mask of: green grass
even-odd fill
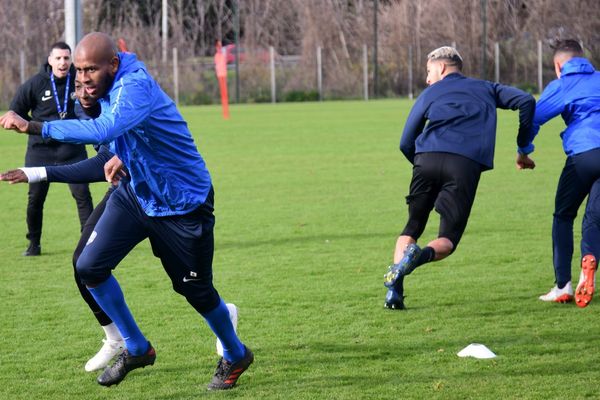
[[[553,285],[550,230],[555,186],[564,161],[559,138],[562,122],[556,120],[544,127],[536,142],[536,171],[517,171],[514,166],[517,114],[500,112],[495,170],[484,173],[467,230],[456,253],[446,260],[420,268],[406,280],[406,312],[394,312],[382,308],[385,291],[381,279],[392,257],[394,242],[406,219],[406,196],[412,169],[398,150],[399,137],[411,103],[405,100],[233,106],[231,120],[223,121],[216,106],[182,109],[212,174],[216,192],[215,284],[226,301],[237,303],[240,310],[239,336],[255,351],[256,362],[241,379],[239,387],[229,393],[207,393],[205,389],[216,363],[214,336],[186,302],[171,290],[170,283],[145,241],[122,262],[116,273],[141,328],[158,350],[156,365],[133,373],[119,386],[107,389],[96,384],[96,374],[84,373],[83,364],[99,347],[102,334],[72,282],[71,253],[79,237],[75,207],[65,185],[53,184],[46,204],[42,258],[21,258],[24,249],[26,186],[0,185],[0,314],[0,399],[190,399],[205,398],[268,399],[527,399],[598,398],[596,367],[600,361],[600,306],[594,302],[584,310],[571,305],[545,305],[536,299]],[[10,132],[0,132],[0,171],[22,165],[26,139]],[[483,343],[499,355],[495,360],[461,359],[455,353],[472,342]],[[432,218],[422,240],[435,238],[438,218]],[[106,190],[106,184],[92,186],[96,202]],[[580,219],[575,223],[578,241]]]

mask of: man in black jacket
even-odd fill
[[[72,119],[76,117],[74,113],[74,100],[72,95],[74,91],[75,71],[71,64],[71,49],[65,42],[57,42],[51,46],[48,62],[43,65],[40,72],[27,81],[18,90],[9,108],[25,119],[35,121],[51,121],[61,119]],[[43,140],[41,136],[29,135],[28,144],[25,160],[25,167],[35,167],[47,165],[64,165],[87,159],[85,145],[68,144],[52,140]],[[41,254],[41,248],[40,243],[42,230],[43,208],[49,187],[49,182],[30,183],[28,195],[27,218],[28,233],[26,237],[30,241],[29,246],[23,255],[28,256],[36,256]],[[82,228],[93,209],[92,198],[87,184],[69,184],[72,194],[77,204],[80,222]]]

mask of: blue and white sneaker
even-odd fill
[[[404,303],[403,286],[403,277],[400,277],[397,281],[396,285],[393,287],[388,289],[385,300],[384,305],[385,308],[396,310],[401,310],[405,309]]]
[[[415,243],[408,245],[401,260],[398,264],[394,264],[390,266],[388,272],[384,276],[384,285],[389,288],[393,288],[400,277],[410,274],[416,267],[416,263],[421,253],[421,249]]]

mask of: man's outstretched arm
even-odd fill
[[[83,183],[100,182],[105,181],[104,168],[104,164],[112,158],[113,154],[104,147],[96,156],[70,165],[40,167],[22,168],[5,172],[0,175],[0,181],[6,181],[11,184],[20,183],[35,183],[45,181],[51,182],[72,183]]]

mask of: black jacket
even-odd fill
[[[46,62],[39,72],[19,87],[11,103],[10,108],[25,119],[42,122],[60,119],[50,78],[51,66]],[[52,140],[45,140],[38,136],[29,135],[26,159],[26,166],[58,165],[81,160],[88,157],[84,145],[79,145],[63,143]],[[74,111],[74,92],[75,70],[71,65],[68,93],[67,112],[66,119],[72,119],[76,118]],[[61,108],[64,104],[66,78],[55,79],[56,88]]]

